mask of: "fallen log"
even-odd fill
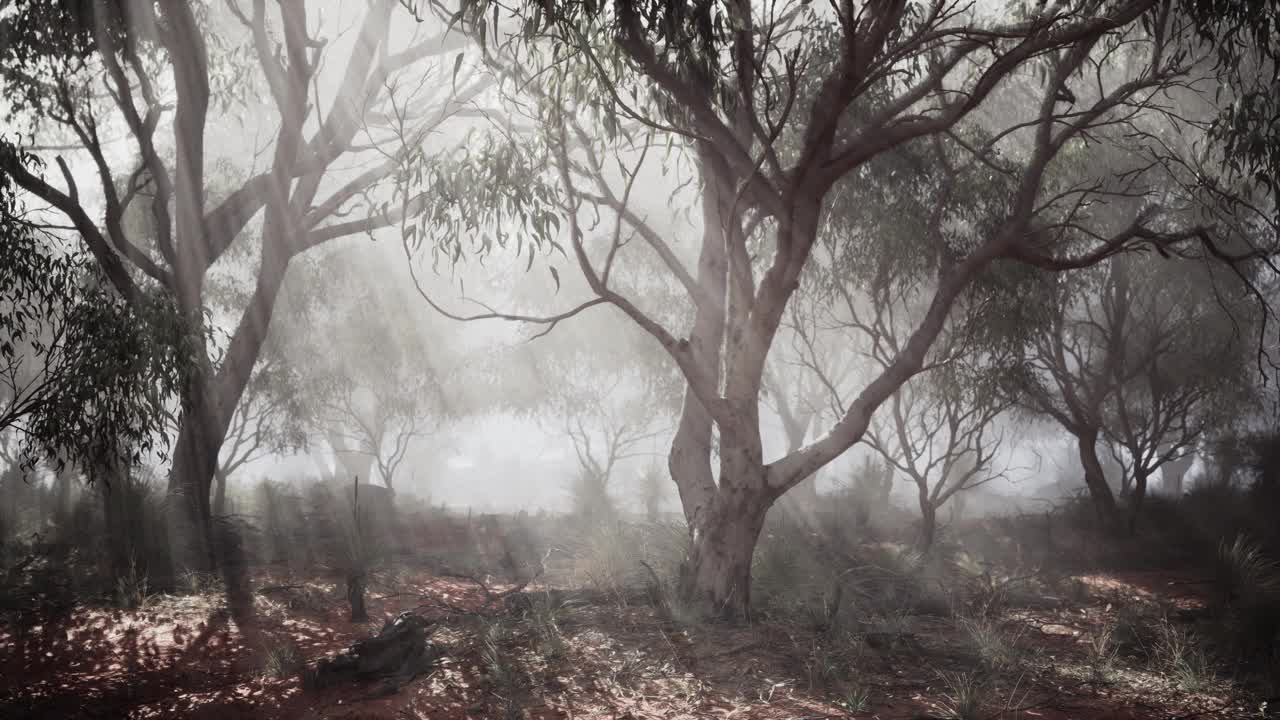
[[[405,612],[387,621],[377,635],[357,642],[334,656],[323,658],[306,674],[305,685],[313,691],[345,683],[383,681],[382,692],[392,693],[424,672],[443,654],[443,650],[429,641],[431,622],[421,616],[410,612]]]

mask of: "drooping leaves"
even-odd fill
[[[90,468],[139,463],[152,452],[163,452],[167,410],[189,367],[192,348],[179,316],[166,293],[148,292],[129,304],[112,289],[89,258],[62,251],[29,224],[5,177],[0,174],[0,427],[15,427],[22,432],[24,457],[29,466],[46,457],[60,466],[69,462]],[[23,162],[35,161],[18,153]]]

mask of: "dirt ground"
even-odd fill
[[[473,583],[418,573],[370,590],[370,624],[347,623],[340,588],[278,573],[257,578],[254,587],[279,586],[258,597],[259,625],[248,632],[231,623],[217,595],[157,596],[133,611],[80,607],[49,615],[24,632],[9,624],[0,629],[0,718],[573,718],[1012,718],[1125,718],[1258,717],[1260,709],[1239,698],[1230,681],[1215,679],[1189,690],[1171,674],[1148,671],[1119,652],[1098,650],[1097,634],[1139,605],[1192,614],[1204,601],[1197,578],[1157,573],[1088,575],[1075,578],[1072,599],[1029,595],[1009,600],[998,620],[966,626],[939,614],[901,614],[862,627],[840,640],[828,629],[768,620],[750,626],[686,625],[661,618],[651,606],[599,599],[575,601],[571,593],[522,616],[487,607],[482,589]],[[378,687],[353,685],[314,693],[303,691],[299,663],[310,663],[376,631],[382,620],[411,609],[437,621],[432,638],[447,654],[431,671],[389,696],[377,697]],[[984,632],[999,636],[994,647],[969,651]]]

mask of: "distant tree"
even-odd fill
[[[1134,527],[1151,476],[1165,464],[1185,456],[1203,434],[1231,422],[1230,414],[1247,409],[1251,388],[1247,329],[1258,312],[1243,284],[1218,279],[1202,265],[1173,260],[1157,263],[1121,256],[1055,289],[1044,304],[1052,309],[1050,321],[1036,331],[1024,351],[1025,370],[1014,390],[1025,406],[1053,420],[1075,439],[1087,487],[1103,520],[1118,521],[1116,500],[1098,447],[1110,444],[1122,487],[1129,498],[1128,527]]]
[[[296,370],[287,365],[287,360],[268,350],[262,361],[258,363],[230,422],[214,479],[212,511],[216,517],[226,512],[226,496],[228,481],[243,466],[272,455],[296,450],[305,446],[307,441],[299,404],[300,384]]]
[[[936,534],[938,510],[953,497],[1004,475],[996,460],[1005,438],[997,420],[1008,406],[1002,395],[987,387],[945,372],[932,373],[928,376],[908,383],[890,398],[886,413],[878,414],[868,431],[865,442],[885,459],[897,472],[915,485],[921,518],[921,548],[927,550],[932,547]]]
[[[1249,412],[1255,400],[1250,344],[1259,315],[1244,287],[1234,282],[1204,278],[1204,268],[1171,262],[1163,267],[1132,263],[1126,258],[1112,259],[1117,308],[1130,318],[1126,323],[1111,313],[1105,326],[1110,332],[1123,333],[1117,346],[1122,357],[1112,365],[1116,382],[1107,404],[1105,433],[1124,453],[1119,457],[1125,477],[1133,481],[1129,498],[1129,529],[1133,531],[1148,489],[1148,480],[1157,472],[1180,472],[1173,464],[1188,458],[1201,438],[1225,428]]]
[[[818,288],[805,286],[802,279],[802,287],[790,304],[781,329],[782,340],[770,355],[762,386],[762,403],[776,414],[781,424],[788,454],[799,451],[809,439],[812,431],[840,411],[831,404],[833,387],[844,387],[856,365],[852,360],[853,353],[844,352],[826,336],[829,306],[832,298]],[[784,497],[784,502],[797,506],[798,512],[813,511],[818,501],[816,475],[800,483]]]
[[[431,326],[414,324],[415,317],[398,311],[404,301],[384,264],[375,256],[335,252],[301,269],[290,292],[288,317],[281,327],[282,354],[293,367],[299,387],[297,404],[310,433],[328,445],[337,456],[368,457],[369,474],[363,479],[380,482],[392,491],[412,444],[437,430],[444,419],[454,415],[454,398],[449,391],[453,363],[458,362],[456,351],[433,334]]]
[[[889,507],[894,471],[891,465],[882,459],[877,460],[868,454],[851,474],[847,489],[853,506],[854,523],[860,529],[866,528],[870,523],[872,517],[882,517]]]
[[[641,375],[623,370],[584,372],[591,362],[572,364],[562,376],[574,373],[578,380],[551,386],[555,392],[550,404],[564,435],[569,438],[578,462],[578,470],[570,487],[574,514],[591,522],[598,522],[614,518],[617,508],[613,492],[619,464],[651,454],[648,447],[654,439],[669,432],[669,428],[656,425],[663,416],[654,412],[654,394]]]
[[[664,506],[666,502],[666,494],[665,489],[670,486],[661,468],[655,464],[649,464],[638,477],[638,494],[646,521],[653,523],[657,522],[661,519]]]

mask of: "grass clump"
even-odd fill
[[[1161,622],[1153,655],[1158,667],[1167,673],[1183,691],[1193,693],[1205,691],[1217,681],[1217,673],[1208,655],[1195,641],[1195,636],[1165,620]]]
[[[984,617],[977,618],[962,618],[958,624],[964,634],[971,649],[985,670],[996,672],[1013,668],[1020,661],[1022,654],[1017,645],[1017,641],[1021,634],[1013,635],[1006,632],[997,621]]]
[[[262,671],[262,676],[267,679],[284,680],[299,674],[305,666],[305,662],[295,645],[291,642],[285,641],[267,648],[263,662]]]
[[[527,618],[535,636],[539,653],[548,661],[562,658],[567,653],[567,646],[560,625],[562,613],[566,606],[563,601],[558,602],[549,593],[543,592],[532,596]]]
[[[522,715],[518,697],[521,689],[519,672],[506,647],[511,638],[510,628],[500,620],[486,625],[481,634],[481,657],[489,690],[500,706],[503,717],[514,720]]]
[[[136,560],[131,560],[127,570],[116,579],[116,598],[120,607],[131,610],[145,607],[151,596],[147,574],[139,570]]]
[[[1119,654],[1114,635],[1114,627],[1105,627],[1089,635],[1085,643],[1089,668],[1093,679],[1100,682],[1108,682],[1114,671]]]
[[[843,695],[838,703],[842,709],[850,713],[860,713],[867,712],[871,705],[871,689],[866,685],[856,680],[848,684]]]
[[[943,696],[939,706],[942,716],[948,720],[981,720],[983,716],[983,709],[985,705],[986,685],[975,673],[940,673],[939,677],[944,686]]]

